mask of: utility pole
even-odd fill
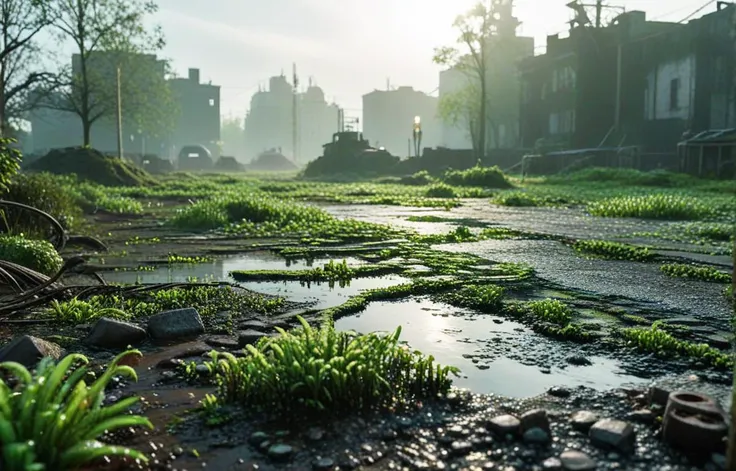
[[[118,155],[119,159],[123,160],[123,140],[122,117],[121,75],[121,69],[118,64],[116,71],[116,93],[117,97],[116,101],[117,113],[117,139]]]
[[[293,63],[293,92],[292,115],[292,147],[293,159],[296,164],[298,159],[297,150],[297,106],[298,84],[298,79],[296,69],[296,65],[297,64]]]
[[[601,27],[602,20],[603,0],[596,0],[596,4],[595,8],[596,8],[595,25],[596,29]]]

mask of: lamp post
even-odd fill
[[[413,137],[414,149],[415,157],[419,157],[421,145],[422,135],[421,122],[421,118],[415,115],[413,125]]]

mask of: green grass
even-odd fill
[[[59,271],[63,263],[63,260],[51,243],[43,240],[34,240],[26,238],[22,236],[0,235],[0,259],[21,265],[46,275],[51,276]]]
[[[552,338],[577,342],[591,342],[596,337],[578,324],[573,322],[574,313],[570,307],[561,301],[552,299],[546,299],[525,303],[511,303],[506,306],[506,312],[510,314],[531,327],[535,332]]]
[[[717,269],[710,266],[676,263],[665,264],[660,267],[661,271],[666,274],[673,277],[685,278],[703,281],[722,283],[730,283],[732,279],[732,275]]]
[[[655,255],[646,248],[639,247],[616,242],[601,240],[581,240],[573,243],[573,248],[579,253],[599,258],[611,260],[624,260],[644,262],[654,259]]]
[[[504,288],[494,285],[467,285],[458,290],[446,293],[438,299],[454,306],[474,309],[486,313],[495,313],[501,310],[503,304]]]
[[[466,170],[450,170],[445,173],[442,180],[449,185],[460,186],[467,186],[488,188],[497,189],[507,189],[513,186],[498,166],[488,167],[483,167],[479,164],[474,167]]]
[[[631,346],[643,352],[652,353],[664,358],[682,356],[702,361],[717,368],[728,369],[733,367],[732,355],[728,352],[723,352],[706,344],[696,344],[678,339],[663,329],[661,322],[655,322],[650,328],[628,328],[621,331],[622,338]]]
[[[626,196],[612,198],[589,204],[588,209],[591,215],[602,217],[638,218],[649,219],[678,220],[701,220],[713,216],[713,209],[697,198],[692,196],[661,194],[654,194],[643,196]]]
[[[278,280],[289,281],[298,281],[302,283],[312,283],[327,282],[332,286],[338,284],[343,287],[349,284],[351,280],[357,278],[378,277],[402,272],[406,269],[396,264],[374,264],[356,267],[350,267],[345,260],[338,262],[331,260],[322,266],[304,270],[237,270],[229,273],[237,281],[274,281]]]
[[[390,335],[369,334],[365,335],[336,331],[330,326],[315,330],[300,318],[302,328],[288,333],[279,328],[279,336],[272,339],[263,339],[255,346],[248,346],[246,356],[240,358],[227,354],[218,355],[216,362],[217,403],[223,405],[236,403],[250,411],[262,411],[292,420],[305,415],[341,415],[371,410],[388,409],[425,398],[432,398],[448,390],[451,384],[450,374],[457,374],[457,369],[437,365],[431,356],[426,357],[403,346],[399,343],[400,328]]]
[[[98,441],[103,434],[119,429],[143,426],[152,429],[150,421],[143,417],[129,414],[129,409],[139,401],[136,395],[107,406],[102,405],[105,398],[105,389],[115,375],[137,380],[136,373],[131,367],[118,365],[123,358],[132,355],[141,356],[139,351],[127,351],[112,360],[103,374],[89,385],[86,381],[88,359],[82,355],[75,354],[68,355],[57,364],[50,358],[43,359],[32,374],[20,364],[7,362],[0,364],[0,368],[9,372],[18,380],[18,385],[14,387],[0,379],[0,458],[3,470],[11,471],[50,470],[67,470],[84,468],[107,457],[125,457],[145,463],[149,460],[143,453],[125,447],[108,445]]]

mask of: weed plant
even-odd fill
[[[399,183],[403,185],[422,186],[428,185],[436,181],[426,170],[417,172],[412,175],[408,176],[401,177]]]
[[[465,170],[450,170],[446,172],[443,178],[445,183],[456,186],[467,186],[500,189],[507,189],[512,187],[506,176],[500,168],[496,166],[490,167],[482,167],[479,162],[475,167]]]
[[[62,322],[72,323],[77,325],[91,322],[104,317],[121,320],[128,320],[131,316],[123,310],[110,307],[106,307],[101,303],[100,298],[94,298],[89,301],[85,301],[74,298],[63,303],[56,300],[52,300],[46,314]]]
[[[668,194],[652,194],[641,196],[627,196],[612,198],[589,204],[588,210],[592,216],[631,218],[677,220],[701,220],[713,216],[713,210],[699,199],[691,196]]]
[[[558,300],[549,299],[539,301],[535,301],[528,304],[529,311],[539,320],[563,326],[570,324],[573,314],[570,308],[564,303]]]
[[[574,313],[566,304],[558,300],[548,299],[526,303],[511,303],[506,306],[506,312],[519,318],[530,326],[535,332],[553,338],[578,342],[589,342],[595,337],[578,324],[573,322]]]
[[[430,186],[426,189],[425,196],[431,198],[457,198],[458,194],[456,193],[455,188],[445,183],[437,183]]]
[[[298,281],[304,284],[326,282],[332,287],[337,283],[342,287],[347,286],[353,279],[358,278],[378,277],[405,271],[402,266],[395,264],[379,264],[354,267],[348,266],[347,261],[337,262],[331,260],[322,267],[317,267],[305,270],[244,270],[229,272],[236,281],[274,281],[278,280],[291,281]]]
[[[702,281],[721,283],[730,283],[732,280],[732,275],[709,266],[677,263],[671,264],[665,264],[660,267],[661,271],[669,276],[675,277],[692,279]]]
[[[0,259],[21,265],[46,275],[50,276],[58,272],[64,262],[51,243],[44,240],[35,240],[29,239],[20,235],[0,235]]]
[[[601,240],[581,240],[573,243],[573,248],[579,253],[610,260],[625,260],[643,262],[651,260],[655,257],[655,254],[649,251],[649,249],[616,242]]]
[[[189,264],[187,265],[195,264],[208,263],[213,261],[212,259],[207,257],[201,256],[183,256],[170,253],[167,258],[167,263],[171,265],[180,264]]]
[[[49,174],[32,174],[20,173],[13,178],[8,186],[7,192],[1,198],[34,207],[51,215],[67,228],[72,229],[77,226],[82,215],[82,211],[71,183],[73,179],[61,177]],[[6,212],[6,216],[15,228],[15,232],[23,232],[30,235],[48,232],[48,222],[41,222],[34,216],[25,211],[11,208],[0,208]]]
[[[718,350],[706,344],[696,344],[678,339],[664,329],[662,323],[658,321],[648,328],[628,328],[621,331],[622,338],[630,345],[641,351],[655,354],[661,357],[682,356],[699,360],[717,368],[725,369],[734,367],[731,353]]]
[[[446,293],[439,297],[440,300],[454,306],[474,309],[486,313],[495,313],[501,310],[503,304],[504,290],[502,287],[494,285],[469,285],[463,287],[459,290]]]
[[[137,380],[136,373],[131,367],[118,364],[122,359],[131,355],[142,356],[136,349],[117,356],[98,379],[89,385],[85,382],[87,358],[78,354],[68,355],[57,364],[50,358],[43,359],[33,373],[18,363],[9,362],[0,364],[0,368],[9,371],[19,383],[14,388],[0,379],[0,452],[4,471],[12,471],[80,469],[106,457],[121,457],[148,462],[147,457],[141,452],[124,447],[107,445],[98,440],[104,433],[124,428],[144,426],[153,429],[152,424],[144,417],[129,414],[128,410],[139,400],[136,396],[121,400],[111,406],[103,407],[104,391],[114,376],[124,376]]]
[[[569,184],[573,182],[591,182],[632,186],[659,187],[683,187],[696,185],[699,180],[689,175],[660,170],[646,172],[628,168],[615,168],[593,167],[570,173],[550,176],[545,179],[548,184]]]
[[[218,387],[218,402],[222,404],[237,403],[251,410],[255,409],[293,419],[299,415],[333,415],[392,408],[419,399],[433,397],[448,390],[451,385],[450,375],[459,372],[455,368],[436,365],[432,356],[426,357],[399,344],[400,328],[390,335],[369,334],[361,336],[351,332],[338,332],[331,325],[315,330],[300,317],[301,329],[289,332],[279,329],[279,337],[259,341],[256,346],[248,346],[246,357],[238,358],[230,354],[219,354],[217,361],[216,380]]]

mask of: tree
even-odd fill
[[[455,47],[448,46],[435,48],[434,63],[461,71],[470,79],[476,83],[478,87],[471,87],[469,91],[477,90],[477,119],[473,121],[484,125],[477,125],[477,140],[473,141],[476,158],[481,159],[485,156],[488,108],[487,91],[488,55],[487,51],[490,38],[494,32],[494,19],[492,6],[488,6],[481,2],[465,14],[458,16],[453,25],[460,33]]]
[[[8,137],[11,129],[10,122],[22,116],[23,112],[33,107],[30,92],[41,83],[50,78],[51,74],[38,68],[41,53],[34,40],[37,34],[50,24],[48,2],[40,0],[0,0],[0,136]]]
[[[467,85],[455,91],[443,95],[440,99],[438,106],[438,115],[445,123],[459,128],[467,130],[469,136],[474,150],[480,149],[478,142],[479,132],[479,121],[480,111],[479,88],[476,83],[470,82]]]
[[[155,3],[143,0],[51,0],[51,20],[60,40],[71,41],[76,49],[71,66],[63,67],[59,74],[56,91],[44,102],[47,107],[76,114],[81,120],[84,146],[91,145],[91,129],[93,124],[104,119],[113,120],[117,111],[117,77],[119,69],[122,107],[125,125],[156,135],[167,132],[174,121],[171,94],[165,78],[167,65],[165,61],[160,61],[152,54],[164,47],[164,40],[159,27],[149,31],[143,25],[145,17],[158,11]]]
[[[243,157],[245,140],[244,125],[243,119],[233,118],[223,118],[221,126],[221,139],[223,143],[223,147],[222,151],[224,155],[239,157]]]

